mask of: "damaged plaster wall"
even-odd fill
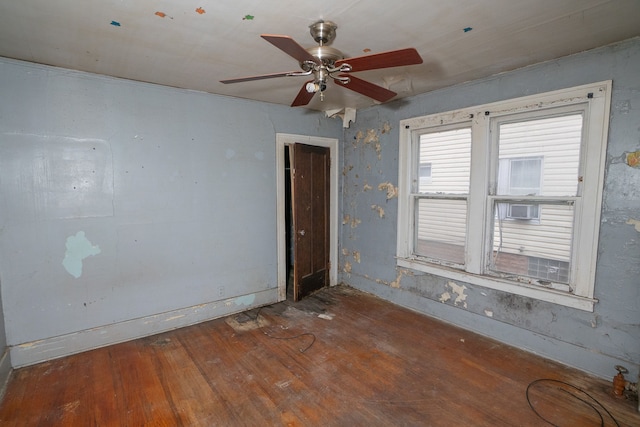
[[[626,366],[630,371],[629,378],[637,377],[640,360],[640,172],[637,159],[640,146],[640,39],[636,38],[622,43],[544,63],[488,78],[359,111],[357,122],[346,131],[343,159],[343,218],[340,266],[342,282],[435,317],[606,378],[615,376],[614,364]],[[614,81],[595,292],[598,302],[593,313],[587,312],[396,267],[397,196],[399,120],[610,79]]]
[[[0,58],[0,193],[4,197],[0,206],[0,274],[7,340],[15,367],[68,353],[162,331],[277,300],[275,134],[281,132],[337,138],[343,134],[340,122],[287,107],[128,81]]]

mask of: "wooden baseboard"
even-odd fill
[[[191,325],[277,302],[278,298],[278,290],[274,288],[255,293],[203,304],[145,317],[89,329],[36,341],[21,344],[10,347],[10,354],[11,366],[15,368],[26,366],[118,343],[156,334]]]

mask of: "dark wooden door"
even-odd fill
[[[294,302],[323,287],[328,285],[329,273],[329,201],[330,183],[329,179],[330,163],[329,148],[295,143],[293,148],[292,185],[293,220],[294,234]]]

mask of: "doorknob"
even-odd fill
[[[300,230],[298,233],[302,236],[306,235],[305,234],[305,230]]]

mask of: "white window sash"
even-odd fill
[[[433,115],[402,120],[400,124],[398,233],[397,250],[398,265],[490,288],[527,296],[588,311],[593,311],[595,270],[602,198],[602,187],[610,106],[611,80],[588,85]],[[416,175],[417,146],[421,132],[437,130],[442,126],[472,125],[471,183],[467,200],[474,213],[468,216],[464,271],[426,262],[413,254],[415,228],[413,218],[415,204],[419,198],[439,196],[414,193],[412,180]],[[585,171],[578,195],[573,197],[515,196],[496,196],[498,159],[492,160],[491,153],[497,153],[497,138],[491,138],[501,117],[513,116],[518,113],[536,113],[545,114],[547,110],[564,106],[577,111],[586,105],[580,170]],[[485,261],[492,251],[488,237],[492,227],[493,201],[514,201],[554,203],[573,203],[576,215],[573,243],[575,250],[571,261],[573,293],[496,278],[484,273]],[[476,209],[484,205],[479,214]]]

